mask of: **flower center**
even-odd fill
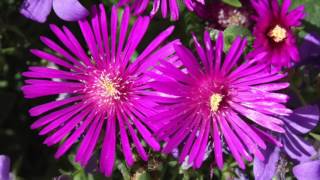
[[[212,112],[217,112],[217,110],[218,110],[222,100],[223,100],[223,95],[217,93],[213,93],[211,97],[210,98],[210,107]]]
[[[127,99],[130,83],[131,82],[126,79],[124,79],[116,73],[113,74],[107,71],[103,70],[104,71],[96,70],[92,70],[86,74],[86,77],[83,81],[84,85],[84,87],[82,91],[85,95],[87,99],[87,101],[95,103],[99,108],[111,108],[109,107],[115,104],[113,103],[118,103],[124,101],[128,100]]]
[[[287,33],[286,29],[285,29],[278,25],[275,26],[275,27],[268,32],[268,36],[271,38],[272,38],[273,41],[277,43],[281,42],[287,37]]]
[[[104,93],[103,91],[101,92],[107,96],[111,96],[113,97],[115,96],[119,93],[117,89],[115,88],[115,84],[108,78],[104,78],[100,79],[100,83],[99,81],[101,87],[104,89]]]

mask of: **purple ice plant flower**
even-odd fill
[[[151,16],[154,16],[161,8],[162,17],[166,18],[168,16],[168,12],[170,13],[171,19],[175,21],[179,19],[179,5],[177,0],[154,0],[153,4],[153,8],[151,12],[150,13]],[[140,14],[144,12],[148,6],[150,0],[120,0],[118,4],[118,5],[131,4],[131,7],[135,15],[136,15]],[[204,0],[183,0],[184,5],[186,6],[188,10],[193,11],[194,9],[195,3],[196,1],[201,3],[204,4]]]
[[[148,84],[150,78],[145,73],[159,58],[164,59],[174,53],[173,42],[177,44],[178,40],[171,41],[160,48],[160,46],[174,30],[173,26],[169,27],[160,34],[133,60],[133,54],[146,33],[151,18],[142,16],[137,18],[129,31],[130,9],[126,7],[121,17],[118,17],[118,11],[116,7],[112,7],[110,21],[108,22],[104,7],[101,3],[97,9],[96,5],[92,9],[92,16],[90,21],[80,20],[79,25],[88,48],[84,49],[71,31],[66,27],[60,28],[55,25],[50,25],[51,29],[60,41],[61,45],[46,37],[41,36],[41,40],[54,54],[34,49],[30,51],[40,58],[56,64],[60,68],[52,68],[35,66],[29,67],[28,71],[23,73],[26,83],[22,88],[25,98],[37,98],[41,97],[63,95],[59,100],[55,100],[34,107],[29,111],[31,116],[41,116],[31,126],[32,130],[41,128],[40,135],[48,135],[43,144],[51,146],[60,142],[60,146],[55,155],[57,159],[67,152],[74,143],[80,142],[75,158],[82,166],[86,166],[94,150],[98,147],[97,142],[101,139],[100,170],[107,176],[111,176],[116,156],[116,145],[119,141],[127,165],[131,166],[135,161],[132,148],[135,148],[142,159],[147,161],[148,155],[141,142],[141,138],[154,150],[159,150],[160,146],[149,130],[146,118],[155,114],[153,92]]]
[[[272,179],[276,172],[278,164],[280,157],[280,153],[283,153],[290,157],[293,161],[301,164],[295,169],[303,169],[306,162],[306,167],[311,167],[308,165],[312,159],[316,155],[316,151],[310,142],[304,140],[303,135],[306,134],[316,127],[319,121],[319,110],[317,106],[306,106],[297,109],[293,111],[291,115],[287,117],[281,117],[285,123],[284,126],[286,133],[278,135],[278,140],[283,144],[282,148],[277,147],[270,143],[267,149],[262,151],[265,157],[265,160],[261,160],[255,157],[254,164],[254,171],[255,179],[258,180]],[[320,166],[312,168],[310,171],[319,170]],[[295,171],[299,174],[298,170],[293,170]]]
[[[69,21],[76,21],[85,18],[89,13],[86,8],[81,5],[78,0],[24,0],[20,9],[20,13],[26,17],[33,20],[38,22],[43,23],[45,22],[52,9],[53,9],[57,16],[64,20]]]
[[[263,53],[267,53],[267,55],[262,59],[261,63],[266,63],[278,69],[285,67],[291,67],[293,63],[299,61],[300,58],[296,43],[295,37],[293,33],[292,28],[299,27],[304,16],[304,6],[300,6],[293,10],[289,11],[289,8],[291,4],[291,0],[283,0],[283,4],[279,5],[278,0],[251,0],[252,5],[256,12],[256,14],[253,19],[256,23],[253,33],[255,37],[253,46],[254,50],[248,55],[248,58],[252,58]]]
[[[186,161],[195,168],[200,168],[208,148],[213,149],[216,164],[221,168],[223,167],[223,144],[229,150],[241,168],[245,168],[243,158],[249,161],[253,160],[251,153],[263,160],[264,158],[260,150],[266,148],[265,139],[275,139],[265,131],[270,130],[277,132],[284,132],[282,120],[275,116],[280,115],[287,115],[292,112],[283,105],[289,97],[284,94],[276,92],[289,86],[288,82],[277,82],[287,75],[265,69],[268,65],[256,63],[262,57],[257,57],[256,61],[242,61],[241,57],[246,46],[246,40],[238,37],[234,41],[228,53],[224,57],[223,50],[223,33],[218,35],[215,47],[212,45],[209,33],[204,32],[204,47],[202,47],[194,35],[195,48],[200,61],[193,55],[192,51],[181,45],[175,45],[177,57],[173,64],[166,61],[160,61],[160,65],[154,68],[159,71],[149,75],[156,79],[150,86],[159,92],[156,102],[164,105],[163,110],[149,120],[153,125],[157,139],[165,141],[164,153],[171,153],[175,148],[179,148],[179,163]]]

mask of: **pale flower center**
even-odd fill
[[[100,85],[104,88],[105,92],[105,93],[107,96],[111,96],[113,97],[118,93],[117,89],[116,89],[114,84],[111,80],[107,78],[104,78],[100,80]]]
[[[274,42],[278,43],[282,41],[287,37],[287,33],[286,29],[285,29],[278,25],[275,26],[275,27],[268,32],[268,36],[273,39]]]
[[[217,110],[218,110],[222,100],[223,100],[223,95],[217,93],[213,93],[211,97],[210,98],[210,107],[212,112],[217,112]]]

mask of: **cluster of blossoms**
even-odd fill
[[[223,32],[218,33],[214,44],[208,31],[204,31],[203,44],[193,35],[195,54],[177,40],[167,41],[174,29],[173,25],[162,32],[135,58],[134,53],[148,29],[150,20],[161,7],[162,16],[166,18],[169,7],[173,21],[178,19],[179,10],[176,0],[154,0],[151,16],[138,16],[130,28],[130,13],[136,15],[143,14],[150,0],[120,0],[119,6],[124,6],[124,11],[119,18],[118,6],[111,7],[111,18],[107,18],[104,5],[92,6],[91,21],[86,20],[87,11],[77,0],[66,0],[63,6],[59,0],[25,0],[21,13],[40,22],[44,22],[50,11],[52,6],[58,16],[66,20],[77,20],[87,47],[83,48],[79,41],[67,27],[60,28],[54,25],[49,26],[61,44],[43,36],[39,39],[55,54],[36,49],[30,50],[33,54],[56,65],[55,67],[44,67],[32,66],[22,75],[27,78],[22,89],[26,99],[50,96],[60,96],[57,100],[33,107],[30,111],[30,116],[41,116],[31,125],[32,129],[41,128],[40,135],[48,135],[44,142],[49,146],[61,143],[54,157],[59,158],[69,150],[76,141],[80,143],[75,158],[82,166],[86,166],[96,147],[100,147],[99,169],[107,176],[111,176],[115,162],[117,142],[121,145],[121,150],[128,166],[132,166],[135,160],[132,149],[134,146],[141,159],[146,161],[148,157],[143,141],[154,150],[169,153],[178,150],[179,162],[188,164],[196,168],[200,168],[208,153],[213,151],[214,161],[219,168],[223,168],[224,153],[230,152],[240,167],[245,169],[245,161],[254,161],[256,178],[267,179],[273,177],[277,160],[273,160],[269,172],[265,172],[270,157],[279,157],[280,148],[292,158],[304,162],[309,162],[316,152],[313,148],[305,153],[305,149],[311,146],[298,135],[306,133],[316,126],[319,118],[319,112],[315,106],[293,111],[284,106],[289,97],[281,91],[290,85],[284,80],[286,73],[279,71],[300,60],[292,28],[299,26],[304,14],[303,5],[289,12],[290,0],[286,0],[280,5],[277,0],[252,0],[251,4],[256,11],[254,33],[255,38],[253,49],[248,55],[244,53],[248,43],[245,38],[237,37],[233,42],[228,52],[224,53]],[[184,0],[185,7],[193,11],[196,4],[205,4],[201,1]],[[303,155],[293,148],[297,142]],[[306,128],[300,121],[311,121]],[[160,142],[165,142],[162,149]],[[311,162],[319,165],[319,161]],[[270,155],[274,150],[276,155]]]

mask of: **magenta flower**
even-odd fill
[[[300,6],[292,11],[288,11],[290,6],[291,2],[290,0],[284,0],[281,6],[279,5],[278,0],[251,0],[252,4],[256,11],[257,15],[252,18],[256,21],[253,33],[255,37],[254,46],[253,44],[254,50],[247,56],[250,58],[254,58],[254,57],[263,53],[268,54],[261,61],[279,69],[279,68],[284,67],[288,67],[292,66],[292,62],[297,62],[299,59],[299,55],[294,35],[291,28],[300,26],[301,20],[304,16],[304,7]]]
[[[166,105],[163,111],[150,119],[154,126],[155,132],[158,138],[166,142],[163,152],[168,153],[176,148],[180,149],[179,162],[187,161],[195,168],[199,168],[203,161],[207,149],[213,148],[216,162],[219,168],[223,168],[223,149],[224,141],[241,168],[245,167],[242,157],[249,161],[253,160],[251,154],[263,159],[259,148],[266,149],[265,139],[276,140],[264,130],[271,130],[277,132],[285,132],[281,126],[283,122],[274,115],[287,115],[291,111],[281,104],[286,102],[288,97],[284,94],[273,92],[286,88],[289,84],[285,82],[275,82],[283,78],[286,74],[278,74],[275,70],[270,71],[265,64],[257,64],[258,58],[254,61],[246,61],[241,64],[240,58],[246,46],[246,41],[238,37],[233,43],[228,54],[223,59],[223,34],[219,34],[215,47],[212,46],[209,32],[204,32],[204,48],[194,36],[195,48],[201,61],[199,62],[190,50],[181,45],[176,45],[177,60],[173,65],[163,60],[157,68],[158,72],[153,73],[153,78],[157,80],[150,86],[160,92],[157,102]],[[182,65],[177,64],[180,60]]]
[[[41,23],[45,22],[52,9],[54,10],[57,15],[58,16],[62,19],[68,21],[76,21],[84,18],[89,14],[86,8],[81,5],[78,1],[79,0],[24,0],[24,1],[20,9],[20,13],[26,17],[33,20]]]
[[[57,69],[45,67],[30,67],[28,72],[22,74],[27,77],[26,84],[22,88],[25,98],[35,98],[56,95],[60,95],[59,100],[52,101],[35,107],[30,110],[31,116],[43,116],[32,124],[31,129],[42,128],[39,135],[48,135],[43,144],[51,146],[60,142],[61,144],[55,155],[56,159],[60,157],[77,141],[81,142],[76,155],[75,160],[83,166],[87,164],[97,144],[98,140],[102,138],[102,143],[100,159],[100,169],[107,176],[111,175],[115,161],[117,140],[121,143],[122,152],[129,167],[135,162],[131,148],[135,147],[142,160],[147,160],[148,156],[140,140],[143,139],[153,150],[159,150],[160,146],[150,132],[148,125],[145,120],[148,116],[154,115],[155,111],[153,107],[155,104],[152,99],[153,92],[148,85],[149,77],[145,75],[146,69],[160,58],[165,59],[174,52],[173,41],[160,48],[160,44],[164,42],[173,31],[174,27],[170,27],[157,36],[133,62],[133,55],[149,26],[150,17],[138,17],[129,31],[130,9],[126,7],[118,26],[118,10],[113,6],[109,25],[105,12],[104,6],[101,4],[98,9],[93,7],[91,21],[83,20],[79,21],[79,25],[91,55],[86,54],[87,50],[83,49],[77,39],[67,27],[60,28],[54,25],[49,27],[67,49],[59,45],[47,37],[41,37],[41,41],[60,56],[34,49],[30,51],[37,56],[61,67]],[[116,138],[119,131],[120,139]],[[120,32],[116,33],[119,27]]]
[[[179,5],[177,1],[178,0],[154,0],[153,4],[153,8],[151,12],[150,11],[151,16],[154,16],[159,10],[161,7],[161,12],[163,17],[166,18],[168,15],[168,11],[169,11],[171,15],[171,19],[175,21],[179,19]],[[131,7],[134,12],[135,16],[136,15],[143,13],[146,9],[149,3],[149,0],[120,0],[118,4],[121,6],[122,5],[127,4],[131,4]],[[193,11],[195,5],[195,1],[197,1],[203,3],[205,2],[202,0],[183,0],[183,2],[187,8],[191,11]]]
[[[261,152],[265,155],[265,160],[260,160],[257,158],[254,159],[254,171],[255,179],[258,180],[271,179],[275,175],[280,157],[280,152],[282,152],[295,162],[302,164],[310,162],[317,153],[312,144],[304,139],[303,135],[308,133],[318,125],[319,119],[319,110],[317,106],[306,106],[295,109],[292,114],[288,117],[281,117],[284,122],[284,126],[286,133],[277,135],[279,140],[283,145],[282,149],[271,144],[269,144],[267,149]],[[315,166],[312,170],[317,171],[320,167]],[[303,168],[303,165],[300,167]]]

